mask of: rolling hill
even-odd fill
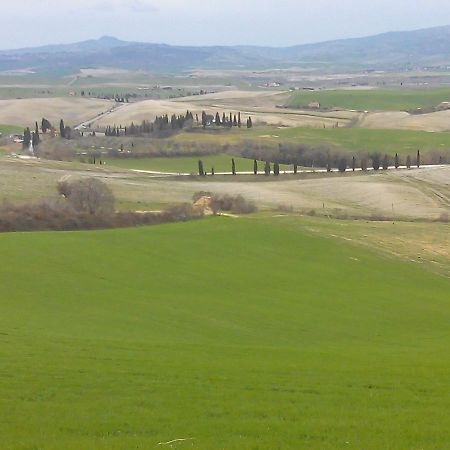
[[[42,47],[0,51],[0,71],[22,70],[27,69],[39,72],[67,72],[72,73],[84,67],[112,67],[138,70],[161,71],[180,71],[195,68],[243,68],[286,67],[294,65],[311,64],[321,67],[353,67],[369,69],[394,69],[398,70],[432,66],[447,67],[450,63],[450,26],[446,26],[405,32],[391,32],[369,37],[338,40],[312,44],[280,48],[274,47],[240,46],[208,46],[198,47],[122,41],[113,37],[106,36],[99,39],[66,45],[52,45]]]
[[[294,218],[222,218],[139,229],[70,233],[21,233],[0,235],[0,250],[6,263],[0,269],[3,290],[0,319],[1,369],[0,385],[2,449],[109,449],[152,448],[247,449],[383,449],[447,449],[450,435],[448,376],[449,359],[450,279],[429,272],[424,265],[385,256],[349,242],[310,233]],[[178,440],[169,447],[157,444]]]

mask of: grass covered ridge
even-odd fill
[[[0,250],[4,263],[0,267],[2,294],[0,322],[1,360],[0,394],[2,401],[0,432],[4,449],[107,449],[158,448],[157,443],[179,438],[194,438],[177,447],[241,449],[328,449],[345,448],[366,449],[445,448],[450,438],[448,378],[449,358],[450,280],[399,260],[387,258],[340,240],[328,239],[305,231],[301,223],[287,219],[219,218],[196,222],[137,229],[96,232],[0,234]]]
[[[287,105],[296,108],[306,107],[309,103],[319,101],[322,108],[334,108],[351,110],[368,111],[384,110],[389,111],[410,110],[418,108],[425,108],[435,106],[442,102],[450,101],[450,89],[446,88],[438,88],[440,89],[420,90],[390,90],[384,89],[362,90],[337,90],[307,91],[295,92],[291,97]]]

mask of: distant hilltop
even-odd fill
[[[344,39],[319,43],[286,47],[230,46],[176,46],[172,45],[123,41],[111,36],[105,36],[98,39],[69,44],[0,51],[0,71],[25,70],[38,73],[74,73],[85,67],[106,67],[135,70],[175,72],[197,68],[219,69],[224,68],[262,68],[299,66],[309,64],[325,69],[340,68],[349,68],[374,70],[450,69],[450,26],[445,26],[413,31],[391,32],[363,38]]]

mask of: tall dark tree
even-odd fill
[[[421,164],[421,159],[420,150],[417,150],[416,160],[416,164],[417,168],[419,168]]]
[[[207,116],[205,111],[202,111],[202,124],[203,128],[205,128],[207,124]]]
[[[327,172],[331,172],[332,171],[331,162],[331,158],[329,154],[327,156],[327,162],[326,169],[327,167]]]
[[[381,163],[381,159],[379,154],[378,153],[374,153],[373,155],[372,153],[372,166],[375,171],[379,170]]]
[[[215,170],[213,166],[211,169],[211,175],[214,176],[215,174]]]
[[[38,136],[39,134],[39,128],[37,120],[35,123],[35,132]]]
[[[60,122],[60,137],[63,138],[65,137],[65,125],[63,119],[61,119]]]
[[[47,119],[43,118],[42,119],[41,124],[41,128],[43,133],[46,133],[47,131],[52,129],[52,125],[51,124]]]
[[[338,169],[340,173],[346,172],[347,166],[347,159],[344,157],[343,157],[339,159],[338,165]]]
[[[71,139],[72,135],[72,131],[70,127],[68,126],[67,125],[64,129],[64,137],[69,140]]]
[[[221,123],[220,117],[218,112],[217,111],[215,118],[215,123],[217,126],[222,124]]]
[[[30,145],[32,139],[31,132],[29,127],[27,127],[24,131],[23,147],[26,148],[28,148]]]
[[[411,167],[411,158],[409,154],[406,159],[406,166],[409,170]]]
[[[199,160],[198,163],[198,172],[199,176],[204,176],[204,169],[202,160]]]
[[[354,155],[352,158],[352,171],[354,172],[356,169],[356,159]]]
[[[241,114],[242,113],[238,112],[238,126],[240,129],[242,125],[241,118]]]
[[[275,162],[274,165],[273,171],[275,176],[278,176],[280,172],[280,167],[278,162]]]
[[[252,119],[250,116],[247,121],[247,128],[249,128],[249,129],[253,127]]]
[[[388,170],[389,166],[389,159],[387,154],[384,155],[386,156],[384,156],[382,164],[383,170]]]
[[[400,165],[400,160],[397,152],[395,155],[395,168],[398,169]]]
[[[297,174],[298,172],[298,165],[295,163],[294,162],[293,169],[294,174]]]
[[[235,175],[236,175],[236,167],[234,158],[233,157],[231,161],[232,167],[232,174]]]
[[[257,175],[258,173],[258,164],[256,158],[254,161],[253,169],[254,175]]]
[[[265,176],[269,176],[271,171],[271,166],[269,162],[267,160],[265,163],[264,173],[265,171]]]
[[[38,134],[34,132],[32,134],[32,142],[33,148],[37,148],[39,145],[40,140],[39,138],[39,134]]]

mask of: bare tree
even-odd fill
[[[60,182],[58,185],[58,190],[68,201],[74,209],[80,212],[84,212],[90,214],[112,214],[114,211],[114,205],[115,201],[114,196],[110,188],[102,181],[93,178],[89,178],[70,182]]]

